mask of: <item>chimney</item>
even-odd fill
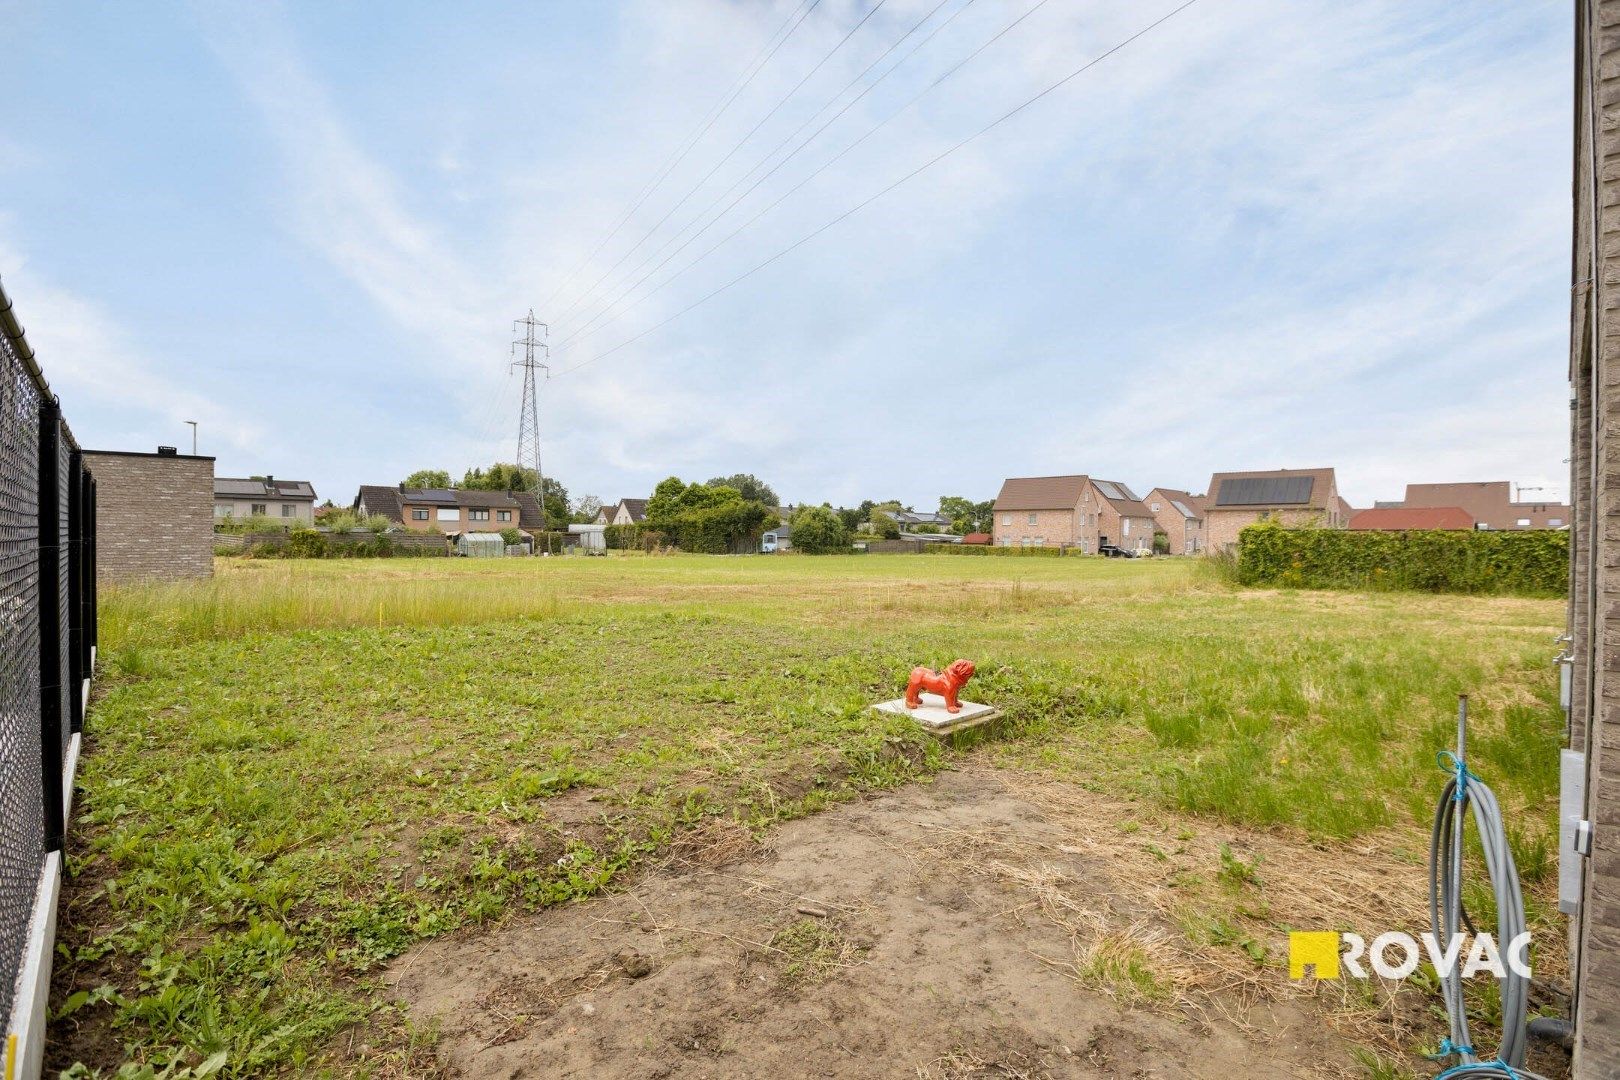
[[[158,456],[178,456],[177,447],[160,445],[157,449]]]

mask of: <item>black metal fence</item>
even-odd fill
[[[4,291],[0,287],[0,1018],[6,1031],[14,1030],[14,1013],[35,988],[18,985],[32,922],[50,854],[62,849],[77,746],[74,738],[81,733],[96,640],[95,593],[95,485]]]

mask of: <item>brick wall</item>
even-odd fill
[[[85,463],[95,476],[97,488],[96,541],[99,583],[204,578],[212,575],[214,458],[85,450]]]
[[[1288,527],[1329,526],[1327,512],[1319,510],[1284,510],[1274,511],[1252,510],[1217,510],[1212,508],[1206,510],[1205,527],[1208,551],[1217,552],[1237,543],[1241,529],[1264,519],[1277,522]]]
[[[1587,758],[1587,818],[1593,822],[1592,855],[1585,862],[1582,901],[1575,930],[1577,975],[1575,1075],[1581,1078],[1620,1076],[1620,435],[1620,319],[1613,318],[1620,293],[1620,153],[1620,0],[1595,0],[1596,25],[1587,24],[1587,4],[1577,4],[1577,114],[1574,171],[1575,248],[1572,268],[1571,373],[1575,394],[1572,482],[1575,499],[1572,626],[1576,663],[1571,728]],[[1591,270],[1595,234],[1599,255],[1596,275]]]
[[[1073,509],[1043,509],[998,511],[994,515],[994,541],[997,545],[1018,546],[1039,541],[1043,547],[1075,544],[1086,531],[1077,525],[1077,512]]]

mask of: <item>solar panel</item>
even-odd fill
[[[1227,506],[1309,504],[1315,477],[1305,476],[1284,477],[1257,477],[1229,478],[1222,481],[1215,505]]]
[[[1140,497],[1131,489],[1126,485],[1122,484],[1114,485],[1121,490],[1126,498],[1132,501],[1140,501]]]
[[[1105,497],[1112,500],[1124,499],[1126,497],[1115,484],[1104,481],[1095,481],[1096,485]]]
[[[1185,504],[1177,500],[1171,500],[1173,506],[1187,518],[1195,518],[1196,514]]]

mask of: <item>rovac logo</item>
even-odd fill
[[[1417,938],[1399,931],[1380,934],[1369,945],[1360,934],[1345,932],[1291,932],[1289,936],[1289,974],[1292,979],[1304,979],[1308,968],[1318,980],[1336,980],[1346,976],[1366,980],[1369,971],[1384,979],[1399,980],[1412,975],[1425,958],[1442,978],[1449,978],[1460,962],[1462,978],[1473,978],[1484,972],[1498,979],[1506,978],[1508,968],[1527,981],[1532,976],[1527,955],[1531,934],[1521,932],[1510,941],[1504,956],[1490,933],[1477,934],[1469,941],[1464,934],[1453,935],[1443,950],[1435,933],[1425,932]]]

